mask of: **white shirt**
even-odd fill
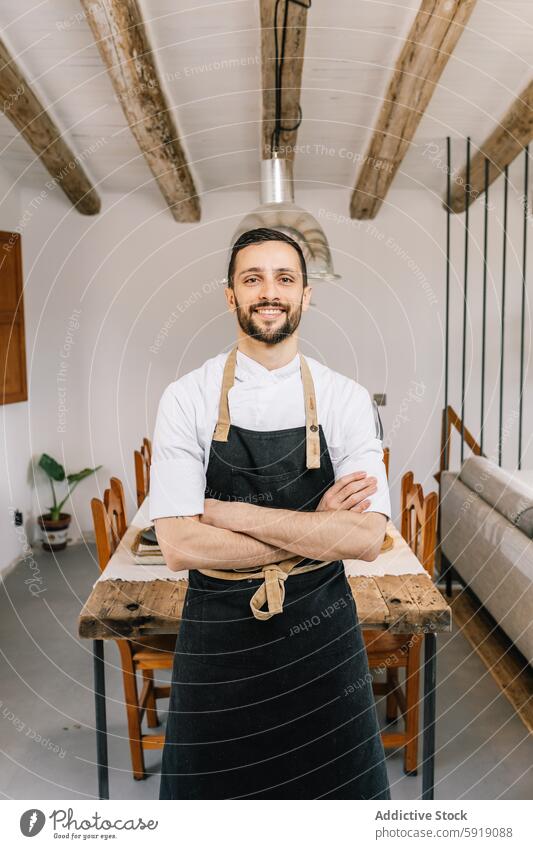
[[[155,427],[150,475],[150,520],[163,517],[195,515],[203,513],[206,478],[212,436],[217,420],[224,367],[229,351],[210,358],[202,365],[167,386],[160,400]],[[377,511],[392,516],[381,440],[377,434],[372,402],[368,391],[355,381],[306,356],[314,382],[318,419],[323,428],[336,479],[356,471],[364,471],[377,478],[377,492],[369,498],[370,504],[366,511]],[[269,370],[239,350],[236,357],[235,383],[228,393],[230,420],[236,426],[261,431],[286,429],[305,425],[304,395],[298,353],[285,367]]]

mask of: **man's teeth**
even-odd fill
[[[275,315],[280,313],[284,311],[283,309],[277,308],[260,308],[262,309],[257,309],[256,312],[258,312],[262,314],[271,315]]]

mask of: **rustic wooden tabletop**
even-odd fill
[[[188,582],[162,580],[136,581],[106,580],[97,582],[82,610],[79,621],[79,635],[85,638],[104,639],[147,636],[147,635],[178,632]],[[359,620],[362,626],[373,629],[386,629],[394,633],[419,633],[431,628],[434,632],[451,631],[451,609],[428,575],[410,575],[371,577],[362,576],[348,578],[355,599]]]

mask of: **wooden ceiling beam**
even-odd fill
[[[0,39],[0,109],[15,127],[71,202],[80,213],[90,215],[98,213],[101,207],[100,199],[81,163],[64,139],[62,133],[30,85],[4,42]]]
[[[416,130],[443,71],[470,17],[476,0],[423,0],[411,27],[390,80],[371,140],[362,164],[351,200],[350,213],[353,219],[371,219],[375,217],[407,152]]]
[[[278,43],[278,56],[281,52],[282,42],[282,29],[286,4],[287,12],[287,23],[283,66],[281,75],[282,97],[281,125],[288,128],[295,127],[299,120],[299,110],[302,74],[304,61],[307,14],[307,7],[294,3],[279,3],[276,27],[274,20],[276,0],[260,0],[262,75],[263,100],[262,105],[262,159],[272,159],[272,141],[275,124],[276,108],[276,31]],[[279,141],[280,157],[293,161],[297,136],[297,127],[293,130],[282,130]]]
[[[485,189],[485,158],[489,159],[488,184],[490,185],[533,139],[533,81],[527,85],[508,110],[497,126],[471,159],[469,184],[467,189],[465,165],[458,176],[454,176],[450,200],[450,210],[455,213],[463,212],[468,204],[473,203]],[[446,209],[447,204],[445,198],[443,204]]]
[[[98,48],[131,131],[154,176],[175,220],[179,222],[194,222],[200,220],[200,202],[181,142],[158,73],[138,2],[133,0],[81,0]]]

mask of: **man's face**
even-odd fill
[[[226,288],[225,292],[230,308],[236,311],[239,324],[244,333],[266,344],[277,344],[293,334],[300,322],[302,311],[307,311],[312,287],[304,287],[299,257],[295,249],[285,242],[269,241],[247,246],[239,251],[236,258],[233,280],[233,289]]]

